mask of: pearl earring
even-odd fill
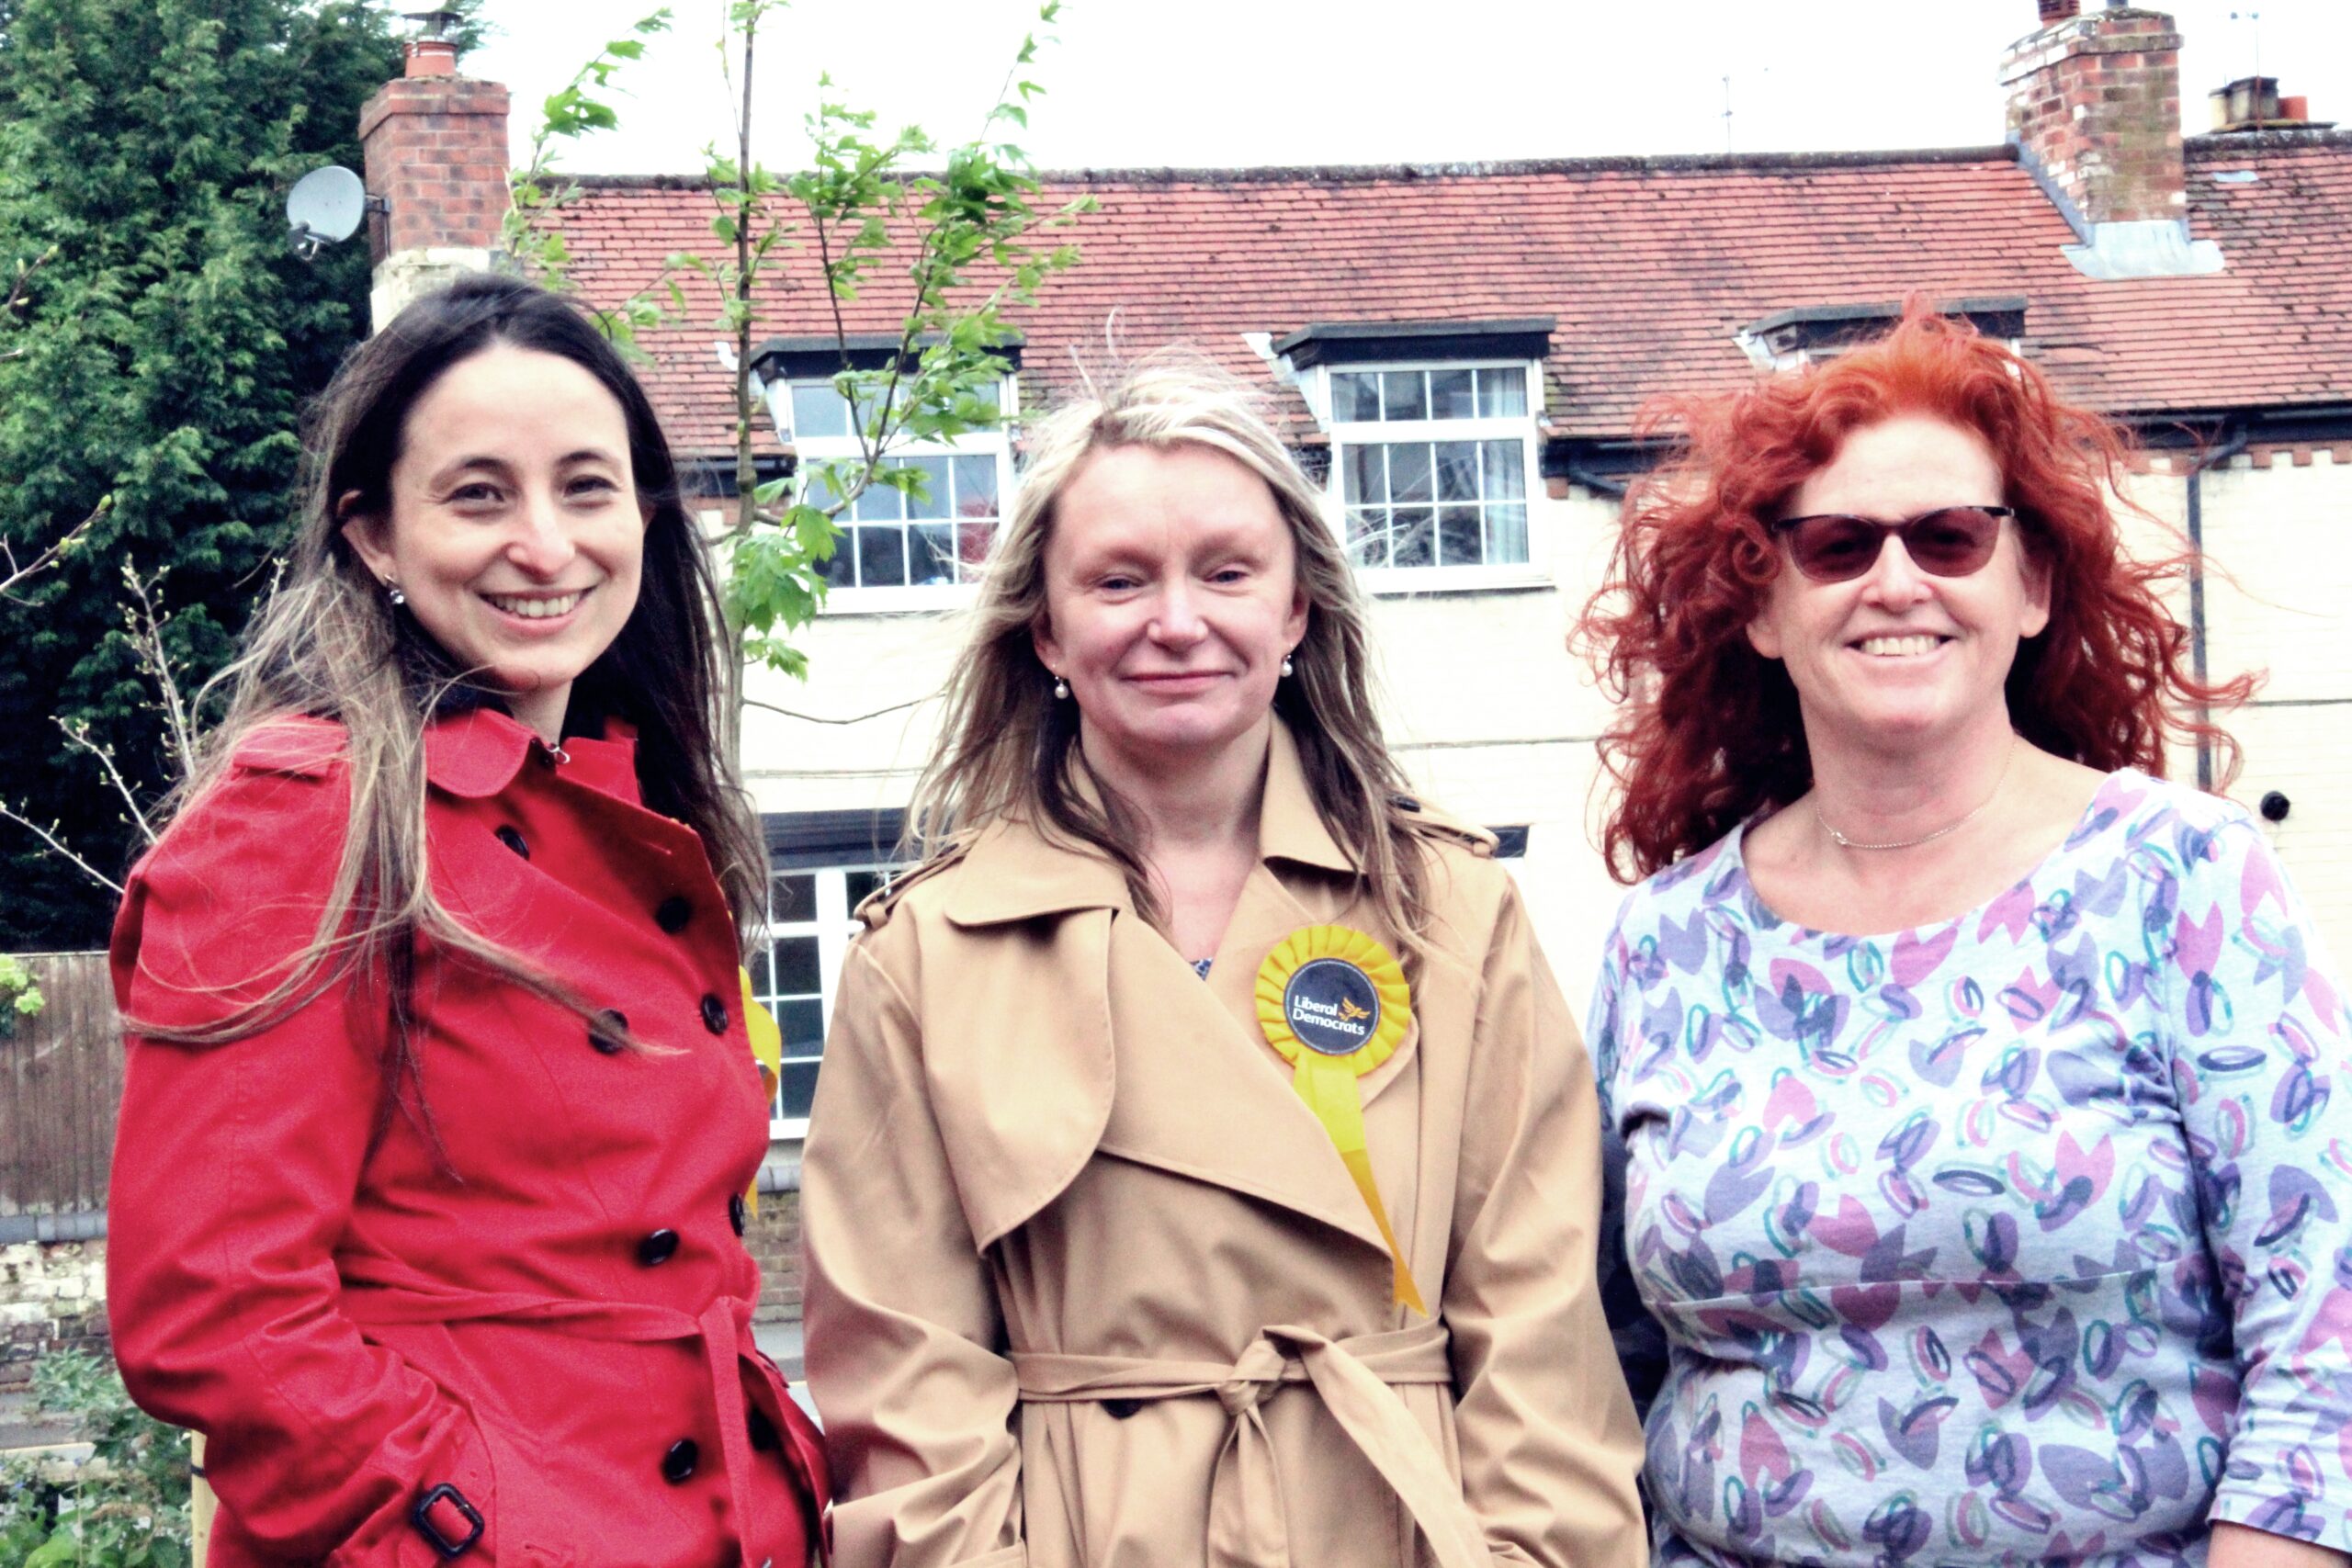
[[[1058,700],[1067,700],[1070,695],[1070,690],[1065,678],[1057,675],[1053,688],[1053,696]]]
[[[1290,678],[1295,674],[1293,660],[1289,654],[1285,654],[1281,663],[1281,675],[1284,678]]]
[[[387,581],[384,585],[390,604],[396,608],[406,604],[406,596],[397,582]]]

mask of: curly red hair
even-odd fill
[[[2040,370],[2011,351],[1915,303],[1890,335],[1822,365],[1765,378],[1732,396],[1669,400],[1645,412],[1641,434],[1682,430],[1672,457],[1629,491],[1607,581],[1586,608],[1574,637],[1621,705],[1599,749],[1617,795],[1602,840],[1612,874],[1630,883],[1715,841],[1745,818],[1799,798],[1812,783],[1796,693],[1782,666],[1754,652],[1746,636],[1784,560],[1769,525],[1803,481],[1831,461],[1850,432],[1900,414],[1927,414],[1978,433],[1997,457],[2029,555],[2052,581],[2050,626],[2020,647],[2006,685],[2012,723],[2028,742],[2103,772],[2130,765],[2161,776],[2170,739],[2211,741],[2224,755],[2224,782],[2236,772],[2236,744],[2206,714],[2250,695],[2254,676],[2202,684],[2191,675],[2189,633],[2163,605],[2161,591],[2189,570],[2188,555],[2139,559],[2126,553],[2112,506],[2129,448],[2125,434],[2095,413],[2063,402]]]

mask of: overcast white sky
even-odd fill
[[[2004,96],[1995,78],[2000,51],[2036,26],[2030,0],[1069,0],[1035,71],[1048,95],[1034,106],[1026,149],[1042,168],[1459,161],[1724,151],[1728,74],[1731,144],[1741,152],[1985,145],[2002,140]],[[848,102],[953,141],[973,135],[1036,10],[1033,0],[801,0],[771,20],[759,60],[758,155],[773,167],[799,166],[800,124],[820,71],[830,72]],[[2186,0],[2169,7],[2184,33],[2184,120],[2191,133],[2207,129],[2206,92],[2256,66],[2310,101],[2313,117],[2352,122],[2352,5],[2344,0]],[[718,49],[725,0],[676,0],[673,28],[619,76],[621,129],[577,144],[562,160],[575,173],[671,173],[697,169],[707,142],[732,141]],[[504,34],[467,60],[465,71],[514,89],[514,134],[519,158],[546,96],[656,0],[489,0],[488,20]]]

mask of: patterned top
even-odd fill
[[[1668,1342],[1667,1379],[1647,1416],[1647,1472],[1661,1562],[1929,1565],[2061,1562],[2101,1567],[2202,1562],[2210,1519],[2352,1549],[2352,1127],[2329,1097],[2352,1080],[2352,1020],[2297,898],[2256,826],[2231,804],[2127,770],[2109,776],[2064,845],[2000,897],[1946,924],[1867,939],[1803,929],[1775,918],[1747,881],[1738,831],[1633,890],[1607,945],[1589,1029],[1608,1116],[1628,1149],[1624,1228],[1634,1273]]]

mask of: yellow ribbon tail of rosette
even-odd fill
[[[1392,1258],[1394,1299],[1425,1317],[1429,1314],[1377,1189],[1364,1125],[1360,1079],[1389,1058],[1410,1025],[1410,994],[1400,966],[1385,946],[1365,933],[1338,926],[1315,926],[1295,931],[1270,953],[1261,968],[1255,995],[1261,1025],[1270,1043],[1295,1067],[1294,1089],[1325,1130],[1363,1198]]]
[[[782,1057],[781,1031],[771,1013],[756,1000],[748,969],[739,969],[741,987],[742,1010],[753,1056],[768,1103],[773,1106],[780,1079]],[[758,1205],[756,1173],[745,1195],[747,1213],[756,1215]]]
[[[1367,1206],[1392,1257],[1394,1299],[1424,1316],[1430,1315],[1389,1221],[1374,1176],[1363,1124],[1358,1075],[1345,1064],[1302,1051],[1293,1082],[1297,1092],[1328,1132]]]

